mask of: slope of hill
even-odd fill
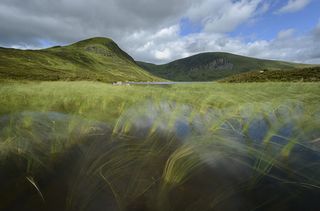
[[[223,82],[233,82],[237,83],[246,82],[255,82],[284,81],[289,81],[296,82],[300,81],[307,82],[319,82],[320,80],[320,66],[318,67],[312,67],[306,68],[294,69],[290,71],[256,71],[239,74],[231,76],[225,79],[221,80]]]
[[[147,72],[137,65],[133,59],[126,53],[119,48],[117,44],[110,39],[106,38],[91,38],[93,39],[84,40],[68,46],[58,46],[41,50],[20,50],[16,49],[0,48],[0,79],[35,80],[88,80],[109,82],[118,81],[159,81],[160,79]]]
[[[270,70],[286,70],[303,67],[307,67],[309,65],[298,64],[279,61],[267,60],[258,59],[247,57],[226,53],[216,52],[218,53],[204,53],[196,55],[186,58],[174,61],[170,63],[161,65],[157,65],[149,63],[137,62],[140,66],[155,75],[169,80],[178,81],[210,81],[225,78],[232,75],[251,71],[267,69]]]

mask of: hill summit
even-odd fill
[[[167,64],[158,65],[142,62],[137,62],[140,66],[155,75],[169,80],[178,81],[210,81],[224,78],[241,73],[262,70],[286,70],[310,66],[307,65],[278,61],[258,59],[222,52],[211,52],[209,53],[203,53],[171,62]]]
[[[136,64],[132,57],[125,52],[112,40],[108,38],[98,37],[85,40],[66,46],[57,46],[46,49],[38,50],[23,50],[4,48],[0,48],[0,79],[33,80],[88,80],[109,82],[120,81],[159,81],[160,79],[147,72]]]

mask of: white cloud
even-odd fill
[[[167,60],[171,58],[171,50],[167,48],[163,50],[155,50],[154,53],[155,58],[159,60]]]
[[[261,5],[262,0],[242,0],[238,1],[224,0],[206,0],[193,6],[187,13],[190,19],[203,24],[205,31],[209,32],[213,32],[220,33],[229,32],[233,30],[238,26],[256,15],[256,11],[259,6],[266,7],[265,5]],[[263,8],[261,9],[267,10],[267,8]]]
[[[294,29],[290,28],[291,29],[280,30],[282,31],[278,32],[277,38],[280,40],[288,39],[288,38],[292,37],[295,31]]]
[[[153,39],[167,39],[165,38],[170,37],[176,35],[179,31],[179,27],[178,25],[174,25],[169,27],[168,27],[160,29],[160,30],[153,35]]]
[[[306,7],[311,1],[312,0],[289,0],[288,3],[277,11],[278,14],[286,13],[290,13],[299,11]]]
[[[134,45],[143,46],[142,43],[141,38],[136,37],[136,39],[129,37],[130,43],[124,44],[133,46],[129,51],[137,60],[143,60],[148,62],[163,63],[203,52],[217,52],[221,51],[259,58],[281,60],[304,63],[319,63],[320,59],[320,24],[311,31],[305,35],[299,36],[294,36],[294,29],[286,29],[279,31],[278,36],[272,40],[258,40],[251,42],[245,42],[244,39],[231,37],[225,34],[209,33],[190,34],[190,35],[182,38],[175,34],[167,34],[167,37],[159,39],[153,39],[153,33],[141,35],[146,42],[149,43],[146,48],[139,48],[139,53]],[[162,43],[161,39],[168,40]]]

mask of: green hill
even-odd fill
[[[231,76],[225,79],[221,80],[223,82],[233,82],[237,83],[246,82],[256,82],[283,81],[287,81],[296,82],[300,81],[307,82],[319,82],[320,80],[320,67],[307,67],[309,68],[292,69],[294,70],[286,71],[280,70],[268,71],[256,71],[244,73],[239,74]]]
[[[137,62],[140,66],[155,75],[169,80],[178,81],[210,81],[225,78],[232,75],[251,71],[268,69],[269,70],[287,70],[310,66],[308,65],[298,64],[279,61],[265,60],[247,57],[226,53],[216,52],[218,53],[204,53],[192,56],[187,58],[181,59],[168,63],[169,64],[158,65],[142,62]]]
[[[84,40],[68,46],[58,46],[41,50],[20,50],[16,49],[0,48],[0,79],[29,80],[85,80],[111,82],[116,81],[159,81],[160,79],[147,72],[137,65],[133,59],[126,53],[119,48],[117,44],[110,39],[104,38],[91,38],[93,39]]]

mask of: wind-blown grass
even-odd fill
[[[320,191],[320,155],[319,150],[320,124],[320,87],[318,83],[206,84],[183,84],[159,86],[114,86],[102,83],[86,82],[62,82],[20,83],[0,83],[0,210],[252,210],[256,209],[273,210],[288,210],[315,209]]]

